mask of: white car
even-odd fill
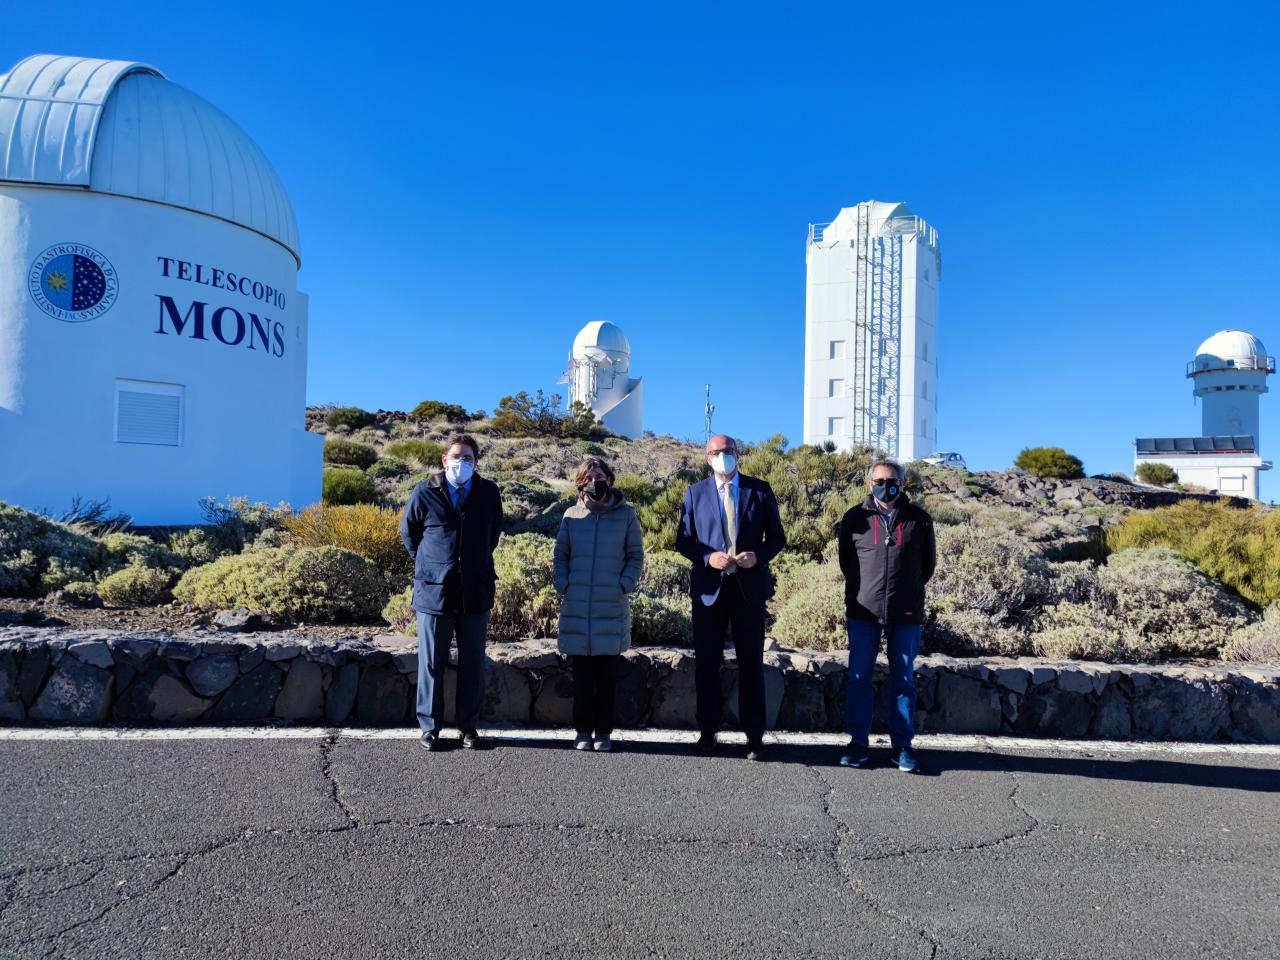
[[[926,457],[922,458],[922,462],[932,465],[961,470],[967,470],[967,465],[965,460],[961,454],[953,452],[947,453],[943,452],[939,452]]]

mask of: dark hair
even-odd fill
[[[454,446],[459,445],[469,446],[473,452],[474,458],[478,462],[480,458],[480,449],[477,442],[470,434],[460,433],[450,436],[445,446],[445,453]]]
[[[615,481],[615,473],[609,464],[601,457],[591,456],[586,458],[578,468],[574,477],[574,483],[577,490],[581,492],[588,482],[587,476],[593,469],[598,468],[603,471],[612,487]]]

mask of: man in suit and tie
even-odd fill
[[[677,535],[677,550],[691,561],[692,628],[694,637],[697,720],[701,733],[697,749],[706,756],[716,751],[716,735],[721,719],[720,672],[727,629],[731,627],[739,671],[738,715],[748,742],[748,759],[764,759],[763,737],[765,714],[763,659],[766,603],[773,593],[774,582],[767,565],[786,545],[776,496],[766,481],[741,475],[737,470],[738,447],[734,438],[718,434],[707,443],[706,456],[712,475],[690,486],[682,503]]]
[[[416,485],[403,512],[400,535],[415,565],[412,605],[418,620],[419,644],[416,713],[422,731],[421,744],[428,750],[437,750],[439,733],[444,719],[444,679],[452,640],[456,635],[459,653],[455,717],[466,749],[480,746],[478,728],[484,689],[485,635],[497,585],[493,553],[499,541],[503,516],[499,487],[475,472],[480,450],[472,436],[461,434],[452,437],[442,458],[442,470]]]

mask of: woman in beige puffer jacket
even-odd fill
[[[590,749],[594,732],[596,751],[610,751],[618,657],[630,646],[630,596],[637,587],[643,568],[643,543],[638,517],[623,495],[613,487],[614,471],[604,459],[590,456],[579,468],[575,477],[579,500],[564,513],[555,548],[555,586],[561,598],[558,637],[559,650],[571,658],[574,683],[575,748]]]

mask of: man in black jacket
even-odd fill
[[[739,674],[739,720],[748,740],[748,759],[758,760],[764,757],[765,702],[763,664],[766,601],[773,595],[774,582],[767,565],[786,545],[776,496],[767,482],[739,474],[737,469],[738,449],[735,439],[719,434],[707,443],[706,459],[713,474],[689,487],[682,503],[675,548],[692,562],[690,585],[695,663],[696,709],[701,736],[697,748],[704,754],[714,753],[721,716],[720,672],[727,629],[731,627]]]
[[[876,656],[882,633],[887,637],[889,677],[894,695],[894,709],[889,718],[893,762],[904,772],[916,772],[919,766],[912,747],[916,700],[914,661],[919,649],[927,583],[936,568],[936,549],[932,517],[911,501],[903,488],[903,469],[896,461],[883,460],[873,465],[869,479],[870,496],[843,516],[839,530],[839,562],[845,578],[845,601],[849,646],[848,679],[846,690],[846,728],[851,740],[840,764],[860,769],[870,764],[868,745],[873,708],[873,679]]]
[[[444,717],[444,678],[452,639],[456,634],[459,652],[456,705],[456,717],[465,749],[479,746],[478,728],[484,690],[485,636],[497,584],[492,554],[500,539],[503,509],[497,485],[474,472],[480,453],[475,439],[462,433],[451,438],[442,460],[442,471],[417,484],[406,505],[401,522],[401,537],[415,565],[412,605],[417,614],[419,635],[418,676],[416,710],[425,749],[435,750]]]

